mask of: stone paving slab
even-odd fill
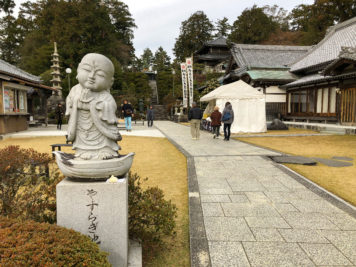
[[[315,230],[297,229],[279,229],[279,232],[287,242],[291,242],[296,243],[296,242],[311,243],[329,243],[329,241],[321,235]]]
[[[353,166],[353,163],[351,162],[342,161],[330,159],[327,159],[315,157],[311,159],[313,159],[327,166],[332,167],[344,167]]]
[[[204,219],[207,236],[208,241],[256,241],[250,229],[243,218],[223,217],[205,217]]]
[[[315,165],[318,163],[314,160],[306,157],[298,156],[294,156],[284,155],[282,156],[277,156],[271,157],[273,161],[277,162],[278,163],[287,163],[291,164],[308,165]]]
[[[283,237],[280,234],[277,229],[273,228],[251,228],[252,231],[257,241],[284,241]]]
[[[239,242],[209,242],[209,246],[210,250],[212,265],[218,267],[226,267],[250,266],[241,243]]]
[[[190,195],[195,196],[191,203],[200,207],[199,217],[190,206],[191,266],[307,266],[356,265],[356,219],[348,214],[331,200],[330,196],[308,187],[310,183],[301,182],[292,172],[287,172],[268,158],[277,153],[236,141],[224,142],[220,140],[214,140],[210,134],[202,132],[200,140],[191,140],[188,127],[169,122],[156,122],[157,128],[188,157],[188,162],[195,162],[193,167],[188,164],[189,177],[195,177],[192,189],[189,187]],[[199,255],[209,255],[208,261],[199,261]],[[203,225],[198,222],[203,221]]]
[[[344,255],[331,244],[313,244],[301,243],[300,245],[307,254],[313,261],[315,264],[320,265],[336,265],[338,266],[353,265]]]
[[[281,217],[245,217],[245,221],[246,220],[249,227],[256,228],[256,227],[261,228],[272,228],[276,229],[291,228],[291,226]]]
[[[309,258],[305,252],[300,248],[298,244],[294,243],[276,242],[243,242],[244,247],[251,266],[274,266],[272,267],[281,266],[314,266],[313,262]]]

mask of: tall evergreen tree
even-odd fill
[[[8,14],[12,13],[14,6],[15,8],[15,4],[14,0],[0,0],[0,12],[3,11]]]
[[[176,58],[182,61],[187,57],[190,56],[197,50],[206,42],[212,39],[212,35],[214,28],[212,23],[203,11],[198,11],[193,14],[186,20],[181,23],[180,32],[179,36],[176,39],[175,45],[173,50]]]
[[[221,36],[226,38],[229,34],[231,30],[231,25],[229,23],[227,18],[225,16],[223,19],[219,20],[215,23],[216,25],[216,32],[215,37],[219,37]]]
[[[5,55],[17,54],[19,59],[19,63],[22,68],[34,74],[38,75],[44,72],[50,68],[50,56],[53,50],[53,42],[57,41],[62,62],[62,66],[67,67],[75,68],[80,60],[86,53],[93,52],[101,53],[113,59],[117,59],[120,64],[125,65],[129,64],[132,58],[134,50],[132,43],[133,35],[134,21],[129,12],[127,5],[119,1],[113,0],[72,1],[58,0],[39,0],[35,2],[26,2],[21,5],[19,15],[16,21],[16,27],[0,27],[3,39],[6,38],[7,43],[0,45],[0,51],[2,58]],[[13,32],[12,28],[17,28],[16,39],[12,38]],[[9,18],[8,23],[12,22]],[[2,24],[6,21],[3,19]]]
[[[154,69],[158,71],[163,71],[167,70],[170,71],[170,58],[165,50],[160,46],[157,50],[154,55],[153,61],[154,65]]]
[[[142,63],[142,68],[148,70],[151,65],[152,67],[153,62],[153,58],[154,58],[152,51],[148,48],[146,48],[145,50],[144,48],[143,54],[142,54],[140,59]]]
[[[272,18],[266,15],[263,8],[258,7],[255,5],[249,9],[245,9],[242,13],[233,24],[231,33],[228,38],[231,42],[251,44],[258,44],[268,39],[271,33],[275,32],[278,27],[278,23],[274,22]]]
[[[21,39],[18,28],[17,27],[17,23],[16,18],[11,15],[6,15],[0,19],[0,58],[12,64],[16,64],[19,60],[19,56],[18,49]]]

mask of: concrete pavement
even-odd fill
[[[67,125],[63,125],[61,130],[57,130],[56,125],[49,125],[46,127],[32,127],[24,131],[13,133],[6,134],[2,136],[0,136],[0,141],[3,136],[3,139],[10,138],[36,137],[45,136],[65,136],[67,133]],[[123,136],[127,136],[160,137],[166,137],[154,127],[150,127],[150,128],[145,125],[139,124],[141,125],[132,124],[132,132],[127,132],[126,130],[120,129],[120,134]]]
[[[299,176],[272,162],[267,156],[278,155],[277,153],[233,140],[226,142],[220,139],[213,139],[211,134],[201,132],[201,140],[191,140],[189,127],[170,122],[163,121],[154,123],[162,133],[186,155],[188,163],[191,266],[331,266],[356,265],[356,209],[329,194],[322,189]]]

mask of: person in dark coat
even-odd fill
[[[61,130],[62,123],[63,119],[64,111],[61,103],[58,103],[56,110],[57,125],[57,129]]]
[[[147,121],[148,127],[152,127],[153,125],[154,115],[154,111],[152,106],[151,105],[147,112]]]
[[[221,122],[222,115],[220,111],[219,113],[219,107],[217,106],[216,105],[213,112],[210,116],[211,120],[211,125],[213,129],[213,138],[218,138],[220,134],[220,130]]]
[[[200,124],[202,117],[202,113],[200,108],[198,106],[197,108],[196,102],[194,102],[192,103],[192,107],[190,110],[188,114],[188,119],[190,122],[191,127],[191,131],[192,139],[194,140],[198,140],[200,137]]]
[[[127,100],[124,100],[124,105],[122,107],[122,112],[124,117],[126,130],[129,131],[131,131],[131,121],[133,114],[133,109],[130,103],[129,104]]]
[[[225,141],[229,141],[230,136],[231,132],[231,126],[234,120],[234,114],[231,103],[230,102],[226,102],[225,105],[225,107],[222,114],[222,121],[224,124],[224,139]]]

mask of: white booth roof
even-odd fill
[[[241,80],[237,81],[229,84],[223,85],[219,87],[207,94],[200,98],[200,101],[202,101],[206,102],[215,99],[243,99],[260,98],[264,98],[263,92],[258,91],[257,89],[253,87]]]

